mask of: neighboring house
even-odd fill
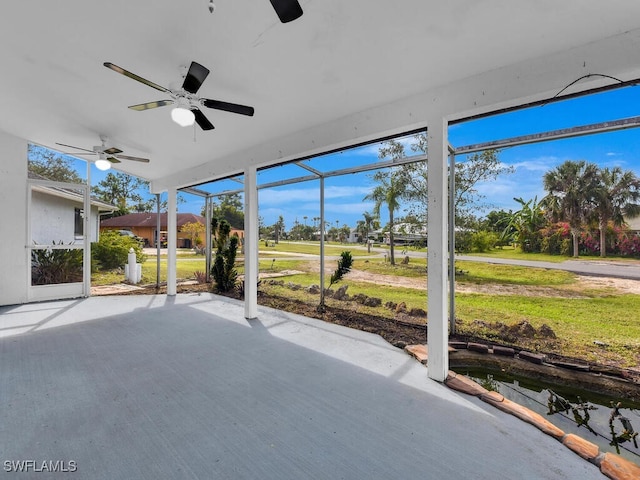
[[[71,189],[34,185],[32,189],[31,202],[31,241],[39,245],[43,245],[62,242],[66,244],[81,242],[83,237],[84,200],[81,192]],[[89,220],[89,230],[88,235],[91,242],[97,241],[99,236],[100,216],[115,211],[116,206],[91,198],[91,208]]]
[[[394,225],[393,229],[394,233],[394,244],[397,245],[424,243],[426,246],[427,234],[426,226],[420,226],[409,223],[399,223]],[[388,231],[377,230],[371,234],[374,235],[383,235],[385,244],[390,244],[390,236]]]
[[[157,213],[146,212],[142,213],[134,213],[103,220],[100,225],[100,230],[129,230],[138,236],[144,239],[145,246],[156,247],[157,217]],[[206,226],[206,219],[202,216],[190,213],[177,213],[177,248],[193,248],[192,241],[189,235],[181,231],[182,226],[188,223],[199,223]],[[160,234],[161,246],[166,246],[167,222],[167,213],[165,212],[160,214]],[[232,236],[235,232],[241,239],[245,238],[243,230],[232,229]],[[205,233],[204,232],[199,236],[204,246]]]
[[[637,234],[635,235],[640,235],[640,216],[633,218],[625,218],[625,221],[629,228],[631,232]]]

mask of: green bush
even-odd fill
[[[455,251],[458,253],[466,253],[471,252],[472,248],[472,237],[473,233],[468,230],[464,229],[462,230],[457,230],[455,233]]]
[[[119,267],[123,267],[128,261],[129,248],[133,248],[136,254],[136,263],[144,263],[146,257],[139,242],[132,237],[119,235],[116,231],[105,231],[101,232],[99,241],[92,243],[91,247],[92,257],[92,271],[105,270],[111,270]]]
[[[489,251],[495,247],[499,240],[498,234],[483,230],[482,231],[474,232],[471,236],[471,248],[473,251],[481,253]]]
[[[83,282],[83,249],[53,249],[39,250],[33,249],[31,255],[31,281],[32,285],[44,285],[68,283]],[[57,245],[64,245],[61,240]],[[56,245],[55,240],[51,245]]]

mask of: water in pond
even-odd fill
[[[573,433],[599,446],[601,452],[617,453],[623,457],[640,464],[640,440],[638,433],[640,429],[640,405],[615,397],[607,397],[582,390],[547,384],[520,377],[509,376],[472,369],[456,369],[458,373],[466,375],[487,389],[497,391],[505,397],[542,415],[566,433]]]

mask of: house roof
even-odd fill
[[[67,188],[42,184],[33,184],[34,190],[50,195],[71,200],[80,204],[83,204],[84,200],[83,195],[79,192],[71,188]],[[98,210],[104,212],[112,212],[118,209],[117,207],[108,203],[91,196],[90,201],[91,205],[97,207]],[[41,180],[46,181],[47,179],[40,175],[29,171],[28,174],[28,178],[34,180]]]
[[[0,76],[0,92],[4,92],[0,114],[0,130],[55,149],[70,151],[56,142],[91,150],[102,134],[127,155],[151,158],[150,164],[124,160],[113,168],[151,180],[152,194],[243,172],[244,168],[271,165],[419,128],[439,119],[452,120],[554,96],[571,84],[562,95],[617,83],[610,76],[626,81],[640,77],[640,2],[629,0],[580,0],[548,1],[460,0],[453,2],[358,0],[300,0],[304,14],[297,20],[282,25],[268,0],[224,1],[210,14],[204,1],[151,0],[92,2],[78,0],[39,2],[34,13],[33,2],[9,0],[3,4],[0,53],[6,75]],[[135,112],[126,106],[167,99],[169,95],[103,67],[109,61],[162,87],[181,86],[183,68],[195,60],[212,71],[198,92],[201,97],[254,106],[253,118],[207,108],[202,109],[216,129],[181,128],[170,120],[170,106]]]
[[[144,213],[133,213],[111,218],[103,220],[100,225],[101,227],[116,228],[150,227],[155,228],[157,225],[157,213],[142,212]],[[177,227],[181,227],[187,223],[198,223],[205,224],[206,220],[204,217],[190,213],[177,213]],[[160,222],[162,230],[167,228],[167,213],[165,212],[160,214]]]

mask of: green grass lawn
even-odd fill
[[[295,253],[316,255],[320,255],[320,247],[319,242],[315,243],[307,242],[297,242],[281,241],[277,244],[270,242],[268,246],[261,242],[259,248],[260,255],[272,253],[276,252]],[[352,256],[364,256],[368,255],[367,251],[363,248],[359,248],[355,245],[349,244],[341,244],[325,243],[325,255],[330,256],[336,256],[347,250],[351,252]]]

